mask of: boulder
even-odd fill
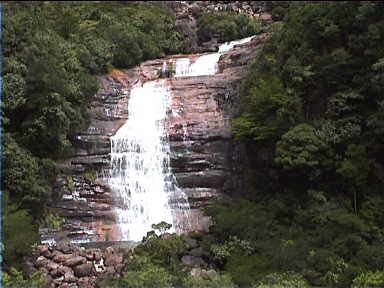
[[[187,253],[190,255],[197,257],[207,256],[208,254],[202,247],[198,247],[198,248],[193,249]]]
[[[215,270],[211,269],[207,271],[206,270],[202,270],[201,277],[206,280],[211,280],[211,281],[215,280],[218,276],[218,274]]]
[[[60,273],[58,269],[53,269],[50,271],[50,275],[54,278],[58,278],[59,277],[63,275]]]
[[[190,275],[194,276],[195,277],[201,277],[202,269],[200,268],[192,268],[191,273],[190,271]]]
[[[189,255],[186,255],[182,257],[181,260],[184,265],[191,267],[197,267],[206,266],[206,264],[202,258]]]
[[[93,265],[90,263],[85,263],[87,264],[82,264],[77,266],[73,268],[74,272],[77,277],[82,277],[91,276],[93,273]]]
[[[73,270],[69,267],[61,265],[61,266],[58,267],[57,270],[60,275],[63,276],[67,273],[73,273]]]
[[[75,282],[77,281],[77,279],[74,275],[72,271],[70,272],[66,272],[64,275],[64,282],[70,282],[68,283]]]
[[[58,263],[62,263],[71,258],[72,257],[74,256],[70,254],[63,254],[63,253],[59,251],[55,251],[52,253],[53,259],[53,261]]]
[[[48,245],[39,245],[38,247],[37,245],[37,250],[39,254],[44,256],[44,253],[48,251],[49,253],[49,249]]]
[[[94,259],[94,254],[86,254],[85,256],[88,261],[93,261]]]
[[[66,242],[61,242],[57,244],[56,249],[64,253],[65,254],[71,254],[73,252],[74,248],[70,243]]]
[[[93,254],[94,256],[94,261],[98,261],[97,262],[101,260],[102,258],[102,254],[100,250],[96,250]]]
[[[82,264],[84,264],[86,262],[86,258],[80,256],[77,256],[70,258],[65,261],[64,264],[67,266],[71,267],[76,266]]]
[[[77,282],[79,286],[79,287],[84,288],[93,288],[95,287],[91,284],[90,279],[89,277],[83,277],[81,278],[77,281]]]
[[[173,238],[173,235],[170,233],[165,233],[161,235],[161,239],[168,240]]]
[[[49,271],[58,269],[59,265],[60,264],[58,264],[53,261],[49,260],[47,264],[45,266]]]
[[[48,259],[43,256],[39,256],[36,260],[35,262],[35,266],[38,267],[43,267],[47,265],[49,261]]]
[[[116,272],[120,274],[123,270],[124,268],[124,264],[119,264],[115,266],[115,268]]]
[[[108,254],[110,255],[106,255],[105,260],[105,265],[108,266],[115,266],[122,263],[123,262],[123,258],[122,254]]]
[[[106,267],[104,271],[104,275],[105,274],[109,276],[114,276],[116,272],[115,268],[112,266],[108,266],[110,267]]]
[[[190,237],[185,237],[184,239],[187,244],[189,247],[190,248],[194,248],[198,247],[198,243],[197,240],[194,239]]]

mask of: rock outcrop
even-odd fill
[[[213,38],[203,42],[198,39],[197,32],[198,29],[197,22],[198,17],[204,14],[226,12],[231,12],[244,14],[256,19],[260,19],[267,22],[272,22],[272,16],[266,12],[266,1],[159,1],[157,4],[161,3],[164,7],[168,8],[176,16],[176,27],[181,34],[184,35],[188,42],[186,45],[186,53],[194,53],[213,52],[217,51],[218,46],[217,39]]]
[[[46,287],[52,288],[59,287],[83,288],[106,287],[102,285],[104,278],[110,278],[115,279],[121,276],[123,265],[123,259],[133,257],[134,251],[130,246],[124,247],[90,248],[79,247],[78,245],[65,244],[55,246],[39,245],[34,253],[35,258],[28,262],[30,267],[29,272],[31,274],[37,271],[41,271],[47,283]]]
[[[219,63],[219,71],[216,75],[208,76],[167,78],[171,90],[172,98],[171,110],[175,117],[170,117],[167,121],[171,151],[171,167],[179,185],[187,195],[190,203],[192,224],[189,230],[208,230],[210,219],[202,215],[201,208],[214,198],[221,197],[237,189],[236,172],[236,160],[240,151],[238,146],[232,139],[230,128],[231,119],[238,112],[239,94],[239,84],[246,74],[248,65],[258,52],[267,35],[262,34],[245,44],[236,46],[231,50],[221,56]],[[65,217],[66,221],[59,230],[42,229],[44,243],[60,242],[69,238],[74,244],[91,241],[119,241],[121,237],[116,221],[115,208],[120,206],[118,199],[108,188],[108,180],[110,160],[110,138],[125,122],[129,116],[127,111],[131,86],[141,82],[158,78],[164,61],[186,56],[176,55],[160,59],[148,61],[135,68],[127,70],[114,70],[110,74],[100,77],[101,88],[92,101],[90,109],[90,124],[88,129],[77,135],[75,156],[57,165],[62,172],[58,177],[50,206],[52,210]],[[200,55],[190,55],[193,60]]]

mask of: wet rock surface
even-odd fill
[[[213,199],[224,197],[232,191],[237,189],[236,162],[237,144],[232,138],[230,127],[231,120],[238,113],[239,101],[239,82],[245,77],[249,63],[257,54],[261,46],[267,38],[266,33],[256,37],[248,43],[236,46],[231,50],[221,56],[219,63],[219,72],[213,76],[183,77],[170,80],[172,92],[172,109],[176,115],[168,121],[171,146],[171,165],[178,183],[188,197],[191,208],[195,214],[190,218],[194,220],[193,227],[197,230],[204,230],[202,216],[199,211]]]
[[[242,151],[233,140],[230,130],[231,120],[238,111],[240,81],[246,75],[251,59],[255,57],[268,35],[262,34],[245,44],[238,45],[220,57],[218,74],[210,76],[167,78],[171,90],[172,100],[168,118],[165,124],[169,132],[171,167],[179,186],[187,194],[191,209],[189,218],[192,222],[189,230],[208,231],[210,224],[209,218],[203,215],[201,208],[208,204],[210,200],[222,197],[235,189],[240,181],[236,181],[236,156]],[[144,62],[140,66],[127,70],[113,70],[110,74],[99,77],[101,85],[99,92],[94,97],[90,107],[90,124],[87,130],[77,135],[74,155],[58,164],[57,168],[62,172],[56,179],[55,188],[51,196],[50,209],[65,219],[59,229],[41,229],[42,243],[59,243],[67,240],[76,244],[99,241],[117,241],[121,239],[120,231],[116,221],[116,208],[120,206],[121,201],[109,189],[108,182],[110,159],[110,138],[125,122],[128,117],[128,106],[131,86],[158,78],[164,61],[188,56],[176,55]],[[200,55],[190,55],[191,60],[195,59]]]

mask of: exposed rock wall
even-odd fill
[[[155,3],[157,3],[169,9],[176,17],[176,27],[180,33],[184,35],[188,42],[186,46],[186,53],[194,53],[213,52],[217,50],[218,44],[216,39],[212,39],[206,42],[199,41],[197,34],[197,20],[200,15],[208,13],[231,12],[245,14],[251,17],[267,21],[272,21],[272,18],[270,14],[266,12],[266,1],[160,1]]]
[[[191,207],[192,230],[208,230],[209,219],[202,215],[201,209],[210,199],[232,194],[241,189],[241,182],[238,163],[242,161],[242,149],[232,138],[230,127],[231,120],[238,111],[239,103],[239,82],[246,76],[248,66],[257,53],[267,36],[264,34],[254,38],[251,42],[238,46],[221,56],[219,63],[219,74],[208,76],[172,78],[167,79],[172,95],[172,109],[179,117],[171,117],[166,124],[168,126],[171,149],[171,166],[179,185],[187,194]],[[137,83],[139,78],[143,81],[157,78],[165,60],[181,57],[176,55],[161,59],[148,61],[135,68],[123,71],[115,70],[108,75],[100,76],[101,88],[91,103],[90,112],[90,125],[87,130],[77,135],[76,154],[73,158],[68,159],[59,165],[63,173],[58,177],[51,207],[56,212],[66,217],[66,222],[58,231],[42,230],[43,237],[47,242],[58,241],[68,238],[75,243],[90,241],[120,240],[119,229],[115,222],[114,208],[120,205],[108,187],[108,179],[110,159],[110,146],[109,137],[115,134],[129,116],[127,110],[131,86]],[[199,55],[190,55],[194,58]]]

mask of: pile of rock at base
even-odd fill
[[[55,246],[42,245],[38,246],[35,252],[35,256],[34,261],[29,262],[29,272],[32,273],[38,271],[42,271],[43,275],[47,280],[47,287],[52,288],[95,288],[102,287],[103,280],[107,278],[116,278],[121,277],[121,273],[123,269],[123,257],[133,257],[133,249],[129,248],[116,248],[112,247],[102,248],[91,248],[87,249],[76,245],[64,243],[60,243]]]

